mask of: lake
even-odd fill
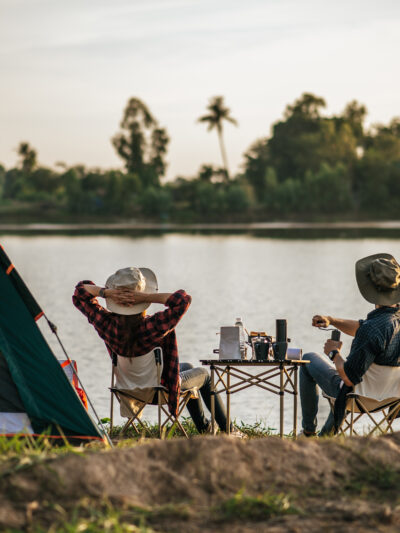
[[[180,360],[198,364],[199,359],[210,358],[219,341],[219,326],[234,325],[236,317],[242,317],[247,330],[263,330],[274,336],[276,318],[287,318],[291,346],[308,351],[321,351],[328,333],[311,327],[311,317],[317,313],[349,318],[363,318],[373,307],[359,295],[354,272],[354,265],[357,259],[374,253],[387,252],[400,259],[400,239],[280,239],[241,235],[206,235],[165,234],[160,236],[133,237],[107,236],[1,236],[1,243],[50,320],[57,324],[59,334],[71,358],[77,361],[79,374],[101,418],[109,415],[109,393],[111,366],[104,344],[94,330],[72,304],[71,298],[76,282],[88,278],[100,285],[117,269],[128,266],[149,267],[157,273],[160,291],[167,292],[183,288],[193,297],[192,305],[177,327]],[[252,388],[231,397],[231,416],[246,422],[262,421],[267,426],[279,428],[279,398],[256,388]],[[58,358],[63,359],[63,354],[42,318],[38,323]],[[286,403],[286,431],[291,430],[292,397]],[[320,425],[329,411],[326,401],[321,399]],[[349,353],[350,339],[344,338],[343,354]],[[162,308],[153,304],[148,313]]]

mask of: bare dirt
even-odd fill
[[[187,440],[178,438],[168,441],[152,441],[107,451],[89,451],[83,454],[72,453],[16,467],[12,462],[4,462],[0,469],[0,531],[9,528],[28,530],[39,524],[47,528],[61,520],[65,522],[74,510],[107,505],[124,512],[134,507],[146,509],[148,524],[155,531],[197,532],[201,531],[242,532],[268,531],[273,532],[383,532],[400,531],[400,433],[378,438],[308,439],[293,441],[269,437],[244,441],[222,437],[200,437]],[[222,519],[218,511],[221,504],[239,492],[251,497],[266,493],[287,495],[296,510],[291,514],[278,514],[261,518],[250,514],[226,516]],[[165,509],[151,517],[151,510]]]

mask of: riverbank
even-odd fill
[[[400,234],[400,221],[358,221],[314,222],[284,222],[224,223],[204,223],[188,224],[166,223],[149,223],[137,221],[124,221],[107,223],[101,222],[66,223],[0,223],[0,234],[23,234],[32,235],[43,234],[47,235],[60,234],[72,235],[115,234],[129,234],[133,235],[148,234],[181,233],[228,234],[237,234],[244,233],[265,236],[322,237],[338,237],[342,238],[359,236],[368,237],[391,237],[398,238]]]
[[[395,532],[400,526],[399,490],[400,486],[400,433],[376,438],[280,440],[276,437],[255,438],[244,441],[222,437],[175,438],[169,441],[147,440],[136,443],[127,440],[118,448],[112,450],[96,449],[42,452],[1,458],[0,467],[0,526],[2,530],[25,531],[82,531],[201,532],[254,532],[267,529],[272,532]]]

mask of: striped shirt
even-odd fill
[[[362,381],[362,377],[366,372],[372,363],[385,366],[400,366],[400,309],[392,307],[380,307],[370,312],[367,316],[366,320],[360,320],[360,326],[357,331],[352,343],[350,352],[344,364],[344,371],[351,382],[355,385]]]

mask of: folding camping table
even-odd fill
[[[296,439],[297,429],[297,407],[298,385],[298,368],[302,365],[306,364],[310,361],[304,360],[266,361],[225,360],[208,359],[200,361],[203,365],[210,366],[211,376],[211,406],[212,432],[215,433],[215,395],[226,392],[227,420],[227,433],[230,433],[230,395],[254,386],[280,396],[280,436],[282,439],[284,432],[284,400],[285,394],[293,394],[293,435]],[[249,367],[257,368],[257,373],[253,374],[248,371]],[[275,381],[279,376],[279,384]]]

